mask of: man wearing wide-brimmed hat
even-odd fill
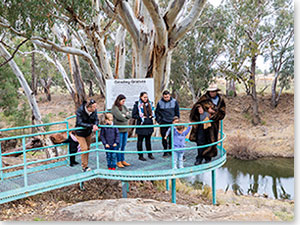
[[[190,114],[190,119],[192,122],[196,122],[200,121],[200,116],[198,112],[199,105],[200,107],[201,105],[203,109],[210,114],[210,120],[215,121],[211,123],[211,127],[207,128],[207,143],[215,142],[218,140],[219,126],[219,121],[224,119],[226,107],[224,99],[221,94],[218,93],[220,90],[217,85],[218,84],[212,83],[207,89],[205,94],[200,97],[198,101],[194,105]],[[211,158],[217,155],[217,146],[215,145],[205,148],[199,148],[198,151],[198,156],[197,154],[195,165],[200,165],[203,159],[207,162],[211,161]],[[197,145],[204,145],[199,143],[197,139],[198,129],[203,129],[203,124],[199,124],[193,128],[191,132],[190,137],[196,137],[192,141],[198,142]]]

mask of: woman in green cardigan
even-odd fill
[[[125,105],[126,98],[123,94],[119,94],[121,95],[118,95],[112,107],[111,112],[113,114],[114,120],[113,119],[114,125],[128,125],[128,122],[131,117],[130,113],[126,106]],[[120,143],[119,145],[120,151],[124,151],[125,149],[126,143],[127,145],[128,129],[126,128],[119,128],[120,139]],[[119,167],[130,166],[130,164],[125,161],[125,158],[124,153],[117,153],[117,166]]]

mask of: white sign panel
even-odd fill
[[[155,98],[154,97],[154,82],[153,78],[146,78],[144,79],[107,79],[106,82],[106,109],[111,109],[113,105],[115,100],[119,94],[121,94],[125,95],[126,99],[126,100],[125,104],[127,108],[132,109],[134,105],[135,102],[139,100],[139,96],[141,92],[147,92],[150,101],[154,102]]]

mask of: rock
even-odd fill
[[[259,209],[253,205],[244,205],[229,203],[222,205],[209,205],[201,204],[193,206],[180,205],[167,202],[161,202],[149,199],[127,199],[98,200],[93,200],[79,203],[60,209],[55,217],[55,221],[276,221],[281,220],[276,217],[270,209],[264,208]]]
[[[131,221],[203,221],[202,217],[188,206],[180,205],[167,202],[161,202],[149,199],[125,199],[95,200],[78,203],[59,210],[56,220],[61,221]]]

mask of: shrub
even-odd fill
[[[251,160],[259,158],[260,156],[259,152],[256,151],[256,145],[255,141],[246,136],[242,135],[238,133],[236,136],[229,137],[228,139],[228,143],[230,143],[227,154],[232,156],[235,158],[243,160]]]

